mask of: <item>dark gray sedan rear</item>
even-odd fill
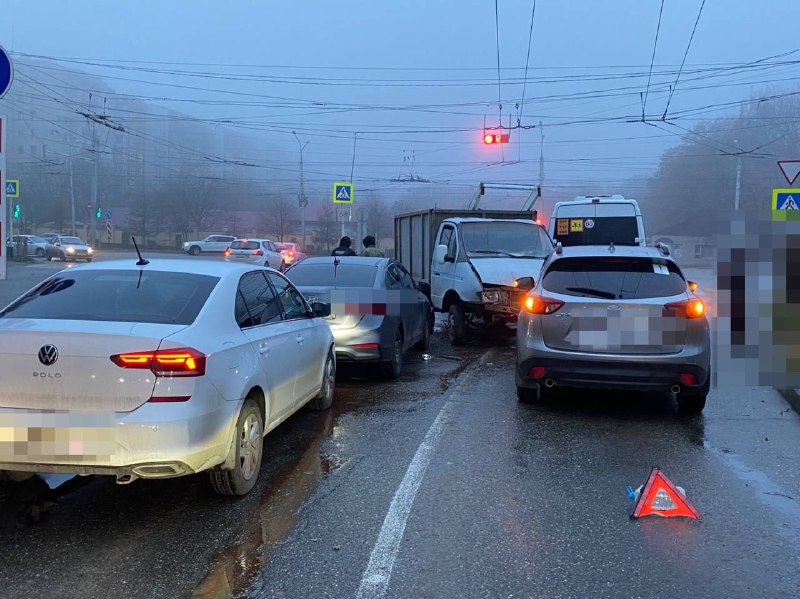
[[[385,258],[351,257],[312,257],[287,269],[286,275],[304,295],[317,313],[326,314],[335,340],[337,362],[341,365],[364,364],[366,373],[374,369],[374,364],[379,364],[381,374],[387,378],[397,378],[401,373],[404,353],[411,348],[422,350],[429,346],[433,325],[433,312],[428,290],[414,282],[407,270],[397,261]]]

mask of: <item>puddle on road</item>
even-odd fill
[[[236,596],[245,589],[253,577],[269,560],[274,549],[284,543],[299,521],[304,505],[310,498],[322,479],[341,467],[344,463],[338,456],[320,454],[320,446],[323,440],[331,436],[336,415],[331,410],[324,418],[313,438],[300,458],[281,470],[267,488],[251,518],[251,522],[241,543],[230,548],[217,558],[206,576],[191,595],[195,599],[222,599]]]

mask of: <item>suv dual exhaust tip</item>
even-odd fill
[[[676,395],[680,393],[682,389],[680,385],[676,384],[673,384],[670,389],[671,393],[672,393]]]

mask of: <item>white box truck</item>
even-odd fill
[[[452,344],[459,345],[466,343],[470,325],[490,326],[516,323],[523,297],[537,279],[545,258],[553,251],[554,246],[544,227],[536,223],[536,211],[430,209],[394,217],[396,258],[406,266],[415,280],[430,283],[431,299],[435,310],[447,314],[447,333]]]

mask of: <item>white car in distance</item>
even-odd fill
[[[225,250],[225,260],[232,262],[241,262],[266,266],[282,271],[286,270],[287,262],[272,240],[264,239],[249,238],[247,239],[237,239],[231,243],[229,248]]]
[[[262,458],[263,436],[308,403],[313,409],[327,409],[333,403],[336,365],[332,334],[326,320],[316,317],[303,297],[281,273],[260,267],[179,260],[157,260],[139,265],[134,259],[82,265],[53,275],[0,312],[0,473],[44,472],[113,475],[121,485],[142,478],[166,478],[208,471],[215,491],[228,495],[244,495],[255,485]]]
[[[182,246],[183,251],[195,256],[205,252],[208,253],[221,253],[225,251],[236,238],[235,236],[221,235],[211,235],[202,240],[185,242]]]

